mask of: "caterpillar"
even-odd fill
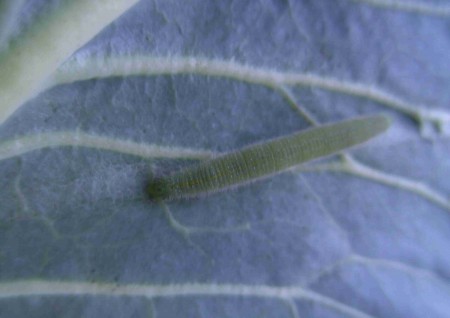
[[[238,186],[278,173],[298,164],[318,158],[334,154],[348,148],[362,143],[374,137],[387,130],[390,125],[390,119],[383,115],[368,116],[320,126],[263,142],[247,146],[239,150],[221,155],[175,173],[166,177],[158,177],[151,180],[147,186],[147,192],[151,199],[157,201],[166,201],[189,198]]]

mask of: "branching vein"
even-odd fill
[[[450,211],[450,199],[433,189],[429,186],[421,182],[390,174],[383,172],[363,164],[350,156],[344,155],[344,161],[330,164],[320,164],[308,166],[302,166],[297,169],[300,171],[330,171],[343,172],[374,181],[383,184],[405,190],[418,195],[428,200],[433,203],[438,205]]]
[[[170,57],[129,56],[110,58],[77,60],[73,60],[65,64],[56,72],[54,77],[50,82],[50,86],[97,78],[118,77],[138,75],[147,76],[170,74],[194,74],[230,78],[245,82],[267,86],[278,91],[282,91],[284,86],[300,86],[315,87],[371,100],[409,116],[420,122],[430,121],[441,127],[450,123],[450,113],[440,109],[429,109],[422,105],[417,105],[371,85],[348,81],[307,73],[294,73],[254,67],[230,61],[204,59],[193,57]],[[285,95],[290,92],[283,90]]]
[[[44,133],[18,137],[14,139],[5,141],[0,143],[0,160],[18,156],[28,152],[40,149],[52,147],[78,146],[118,152],[137,156],[145,158],[165,158],[206,159],[213,155],[212,151],[200,150],[192,150],[184,148],[156,146],[127,140],[123,140],[76,131],[75,132],[67,131],[62,132]]]
[[[103,283],[64,282],[37,280],[32,280],[28,281],[21,281],[0,283],[0,299],[16,297],[45,296],[72,296],[77,295],[84,296],[88,295],[99,296],[124,296],[153,298],[158,297],[208,296],[211,297],[223,296],[234,297],[249,297],[270,298],[282,300],[297,299],[309,300],[321,306],[327,307],[349,317],[362,318],[369,318],[371,316],[359,310],[328,297],[300,287],[277,287],[262,285],[195,284],[165,285],[120,285]]]

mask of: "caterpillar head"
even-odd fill
[[[162,201],[166,199],[170,196],[170,188],[166,180],[162,178],[155,178],[148,183],[147,188],[147,192],[150,197],[151,200],[156,201]]]

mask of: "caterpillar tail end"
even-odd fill
[[[375,119],[378,125],[378,130],[379,128],[380,133],[384,132],[389,129],[392,123],[392,119],[388,116],[383,114],[379,115],[374,116]]]

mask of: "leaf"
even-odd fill
[[[379,0],[299,1],[143,1],[136,3],[118,0],[114,17],[93,29],[83,13],[74,20],[70,2],[53,1],[1,2],[0,110],[3,120],[0,127],[0,316],[141,317],[446,317],[450,311],[450,254],[448,248],[450,241],[450,131],[449,8],[434,2],[399,2]],[[149,202],[143,188],[154,173],[174,171],[221,152],[227,152],[309,127],[382,112],[394,119],[390,131],[363,146],[334,157],[302,165],[293,170],[244,187],[192,200],[161,204]],[[49,42],[34,41],[33,50],[17,50],[17,43],[28,47],[30,36],[45,19],[57,22],[40,35],[61,34]],[[82,2],[96,7],[89,16],[102,15],[104,2]],[[68,46],[77,31],[84,41]],[[18,53],[30,56],[11,66]],[[51,46],[67,48],[56,56]],[[57,17],[66,16],[70,25],[64,25]]]

